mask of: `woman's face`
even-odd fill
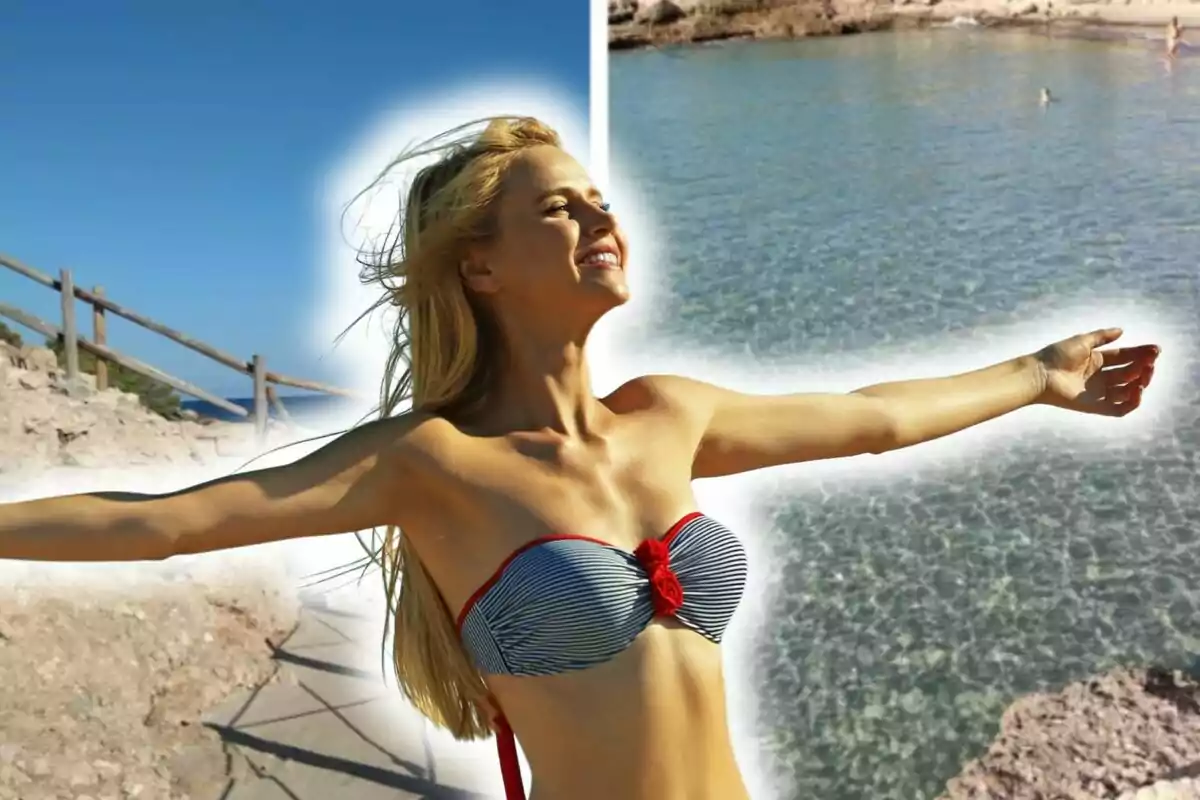
[[[498,234],[492,242],[478,250],[464,267],[464,276],[470,289],[487,296],[500,314],[543,317],[587,324],[630,298],[625,274],[627,245],[616,221],[583,167],[560,148],[539,145],[518,155],[505,176],[498,202]]]

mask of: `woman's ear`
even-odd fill
[[[499,290],[499,281],[495,273],[488,264],[486,259],[477,255],[472,255],[462,261],[459,268],[460,274],[465,286],[472,291],[481,294],[496,294]]]

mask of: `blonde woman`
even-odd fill
[[[87,494],[0,505],[0,558],[62,561],[155,560],[291,538],[386,528],[380,555],[394,609],[394,661],[403,693],[425,716],[463,740],[497,736],[508,798],[524,797],[513,732],[529,760],[535,800],[744,800],[748,797],[728,735],[719,643],[746,587],[747,561],[735,533],[697,510],[692,481],[791,463],[889,451],[936,439],[1039,402],[1082,413],[1121,416],[1137,408],[1159,352],[1155,346],[1102,349],[1121,334],[1116,328],[1082,334],[977,371],[949,377],[880,384],[846,394],[746,395],[687,377],[641,376],[602,398],[590,390],[586,341],[598,319],[630,298],[626,272],[635,266],[615,215],[551,128],[533,119],[507,118],[453,132],[418,151],[442,155],[416,176],[390,248],[372,257],[365,275],[400,312],[379,420],[352,430],[290,465],[239,474],[166,495]],[[395,413],[410,395],[412,410]]]

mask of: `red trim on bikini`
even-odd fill
[[[496,738],[503,785],[506,800],[524,800],[525,794],[514,734],[505,717],[499,716],[496,720]]]

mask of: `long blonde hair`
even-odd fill
[[[496,236],[496,205],[505,173],[517,155],[533,146],[562,146],[558,134],[543,122],[527,117],[497,117],[465,124],[409,149],[387,166],[372,187],[404,162],[436,155],[437,161],[417,171],[397,219],[381,245],[360,257],[362,282],[382,289],[380,299],[366,314],[391,306],[397,311],[378,412],[381,419],[390,416],[408,399],[413,409],[443,414],[468,414],[486,400],[501,343],[487,316],[466,291],[459,269],[470,247]],[[398,529],[390,526],[369,546],[369,557],[382,568],[387,602],[387,625],[392,627],[392,658],[400,688],[409,701],[430,720],[463,741],[491,736],[492,710],[484,680],[464,650],[452,614],[414,550]]]

